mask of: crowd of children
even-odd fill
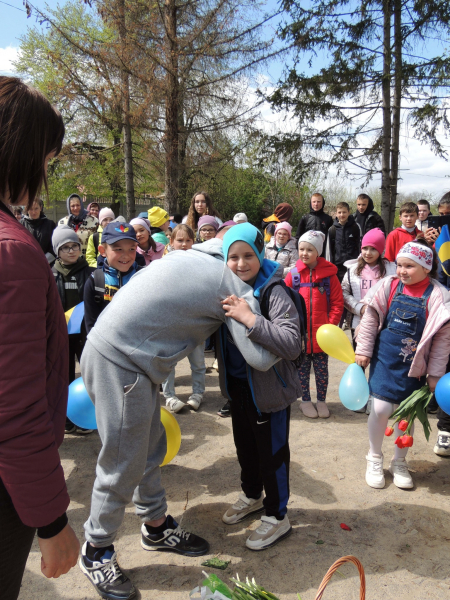
[[[52,268],[64,312],[84,301],[85,316],[81,333],[69,335],[69,381],[74,381],[76,360],[80,361],[86,386],[96,405],[98,425],[103,446],[99,457],[92,505],[79,566],[104,598],[134,598],[135,587],[118,565],[113,543],[126,504],[132,497],[142,521],[142,546],[148,550],[168,550],[194,557],[208,552],[208,542],[182,529],[167,512],[158,467],[164,454],[165,440],[156,410],[160,382],[168,410],[177,414],[187,406],[197,412],[205,393],[205,338],[215,350],[221,391],[227,402],[220,416],[230,415],[237,458],[241,469],[241,493],[221,517],[228,526],[264,511],[259,527],[249,535],[245,545],[252,550],[263,550],[287,537],[292,530],[287,513],[289,494],[289,429],[291,405],[301,397],[300,409],[306,418],[327,418],[328,358],[316,341],[317,328],[327,323],[349,327],[359,366],[369,369],[367,484],[377,489],[385,486],[382,446],[387,421],[401,401],[427,382],[433,392],[439,378],[448,370],[450,347],[450,297],[447,281],[437,282],[437,260],[432,245],[439,232],[427,226],[430,207],[426,200],[404,203],[399,211],[401,225],[385,236],[385,227],[369,196],[359,195],[354,215],[345,201],[337,204],[335,220],[324,212],[325,199],[318,192],[312,196],[310,213],[301,219],[294,239],[290,222],[293,208],[283,202],[263,223],[263,233],[249,223],[243,212],[223,224],[206,193],[195,194],[185,223],[175,224],[159,206],[128,223],[116,219],[110,208],[98,212],[98,230],[87,239],[83,225],[87,218],[79,196],[68,198],[70,216],[53,231],[52,246],[55,261]],[[222,316],[215,314],[214,302],[193,307],[191,316],[173,306],[181,347],[171,334],[165,342],[170,350],[149,361],[145,348],[153,325],[143,322],[139,338],[131,340],[125,328],[133,323],[108,313],[121,344],[114,343],[110,325],[95,326],[105,307],[132,306],[138,289],[156,281],[143,304],[162,307],[163,290],[156,292],[161,282],[157,275],[185,277],[192,259],[192,277],[186,282],[187,296],[213,266],[212,259],[230,274],[218,278],[213,292],[222,294]],[[406,490],[414,486],[406,461],[407,449],[395,446],[389,468],[395,485]],[[192,393],[185,403],[176,395],[175,368],[178,361],[187,356],[192,370]],[[450,416],[440,413],[436,453],[450,456]],[[311,366],[314,370],[317,402],[313,404],[310,391]],[[66,433],[90,433],[66,420]],[[450,198],[443,197],[439,212],[450,211]],[[133,293],[114,295],[133,281]],[[126,410],[127,427],[113,417]],[[199,250],[181,260],[175,251]],[[128,444],[129,457],[121,456],[120,442]],[[144,314],[143,307],[135,305],[137,323]],[[92,331],[91,344],[84,352],[87,334]],[[153,264],[147,275],[133,276]],[[151,435],[144,450],[138,444]],[[106,343],[110,360],[102,350]],[[128,344],[134,350],[123,354]],[[195,322],[201,330],[194,333]]]

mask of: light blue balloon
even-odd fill
[[[450,372],[440,378],[436,386],[435,393],[435,397],[437,402],[439,406],[446,414],[450,415]]]
[[[369,387],[363,369],[355,363],[348,366],[341,380],[339,387],[339,397],[343,405],[347,408],[354,411],[362,408],[367,404],[369,396]]]
[[[95,407],[88,394],[83,381],[81,377],[73,381],[69,386],[69,391],[67,411],[67,416],[76,426],[86,429],[97,429],[97,426],[95,414]]]

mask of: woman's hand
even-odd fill
[[[256,316],[252,312],[246,300],[242,298],[238,298],[234,295],[231,295],[221,302],[227,317],[230,317],[243,324],[250,330],[254,325],[256,320]]]
[[[61,532],[52,538],[46,539],[38,538],[40,548],[42,556],[41,559],[41,572],[48,578],[56,578],[68,572],[77,562],[80,546],[78,539],[68,523]]]
[[[429,387],[431,392],[434,392],[437,384],[440,378],[438,377],[428,375],[427,378],[427,383]]]
[[[355,355],[355,363],[364,368],[366,368],[370,363],[371,358],[369,357],[364,356],[360,355]]]

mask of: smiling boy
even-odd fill
[[[133,227],[127,223],[111,222],[103,229],[101,242],[98,248],[100,253],[105,259],[103,265],[93,273],[86,283],[84,295],[85,309],[85,322],[87,333],[91,330],[100,314],[113,298],[116,292],[127,283],[139,268],[135,261],[136,260],[137,238]]]
[[[418,209],[416,204],[412,202],[406,202],[400,206],[400,220],[402,224],[401,227],[398,227],[388,234],[386,242],[385,258],[391,262],[395,262],[398,253],[405,244],[414,240],[420,232],[415,225],[418,215]]]

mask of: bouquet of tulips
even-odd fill
[[[424,386],[412,394],[401,403],[397,410],[393,413],[392,417],[395,418],[394,425],[398,422],[398,428],[405,434],[395,439],[395,443],[399,448],[411,447],[413,444],[413,437],[410,435],[411,429],[416,418],[422,423],[425,436],[428,442],[431,429],[427,414],[427,407],[433,395],[428,386]],[[391,436],[394,432],[394,426],[388,426],[385,431],[385,436]]]

